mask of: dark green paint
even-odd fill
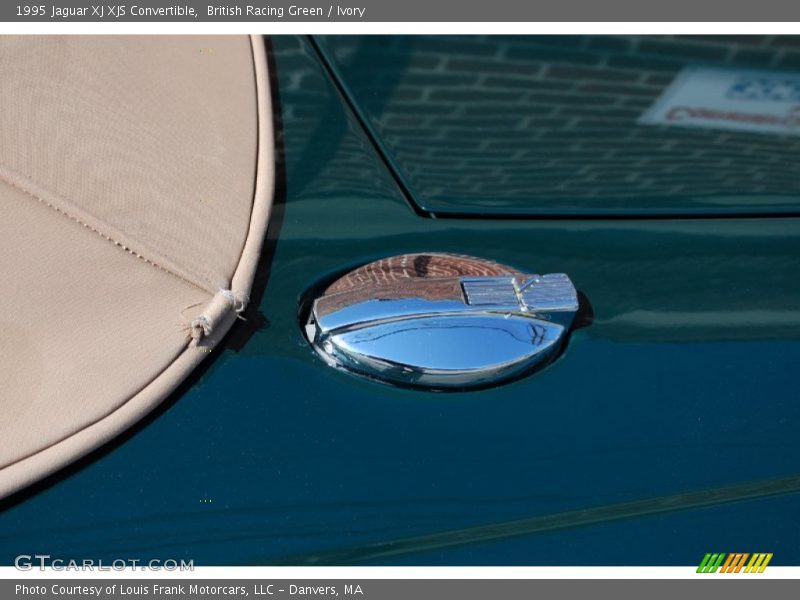
[[[422,210],[439,215],[683,215],[800,214],[800,136],[640,124],[640,116],[656,102],[683,68],[689,65],[786,71],[797,79],[794,41],[784,36],[693,37],[632,36],[329,36],[319,39],[321,51],[405,187]],[[753,48],[762,49],[768,60],[752,61]],[[752,101],[748,111],[758,115],[764,102]],[[715,109],[714,98],[709,98],[707,108]]]

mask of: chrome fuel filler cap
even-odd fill
[[[305,330],[310,343],[328,363],[360,375],[392,383],[431,388],[465,388],[488,385],[515,377],[551,358],[563,342],[578,309],[577,292],[568,276],[560,273],[543,275],[527,274],[491,261],[460,255],[430,253],[401,255],[376,261],[359,268],[338,279],[313,301]]]

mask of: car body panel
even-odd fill
[[[794,38],[775,36],[326,36],[318,38],[320,50],[412,199],[425,212],[442,215],[506,216],[800,214],[798,168],[800,139],[793,130],[784,136],[768,126],[742,132],[729,128],[750,118],[763,123],[779,97],[792,97],[788,90],[800,90],[799,61]],[[729,73],[734,85],[748,85],[773,75],[790,83],[783,94],[764,94],[732,102],[708,80],[716,73]],[[675,96],[677,86],[693,98],[680,114],[715,111],[713,117],[673,117],[657,124],[642,122],[654,105]],[[686,68],[699,66],[706,70],[690,78]]]
[[[307,38],[277,36],[271,41],[280,115],[278,194],[256,306],[229,336],[210,362],[154,415],[123,438],[46,484],[0,504],[0,563],[11,564],[17,554],[39,552],[67,558],[183,558],[214,565],[348,561],[338,552],[415,536],[797,475],[800,469],[796,367],[800,359],[800,219],[549,220],[430,219],[416,215],[334,87]],[[358,378],[325,365],[304,338],[298,309],[309,291],[348,270],[384,256],[421,251],[454,252],[480,256],[533,272],[567,272],[592,307],[593,322],[574,332],[562,356],[542,371],[509,384],[479,391],[439,393],[404,389]],[[797,492],[784,495],[644,516],[475,544],[467,537],[445,547],[415,547],[388,558],[361,555],[366,564],[696,564],[708,551],[775,551],[774,564],[800,563]]]

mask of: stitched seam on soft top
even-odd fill
[[[197,278],[206,283],[208,287],[186,277],[138,252],[128,245],[107,234],[64,209],[24,186],[21,182],[14,179],[23,179],[11,168],[0,160],[0,180],[29,196],[60,214],[88,229],[123,250],[148,264],[185,282],[204,291],[214,294],[217,288],[209,281],[203,277]],[[49,194],[65,203],[70,203],[57,194],[47,190]],[[17,174],[17,178],[12,177]]]
[[[99,419],[68,436],[41,449],[34,453],[13,462],[0,469],[0,501],[4,498],[3,492],[2,479],[2,474],[5,469],[11,469],[18,465],[31,462],[36,460],[43,455],[51,455],[53,451],[66,441],[90,429],[101,427],[105,424],[107,424],[109,419],[123,409],[134,403],[137,403],[131,410],[142,410],[142,403],[146,404],[144,415],[150,411],[167,396],[164,392],[158,400],[150,400],[149,405],[147,405],[146,397],[148,391],[168,377],[169,368],[170,369],[186,356],[190,356],[190,351],[195,356],[205,356],[196,352],[192,352],[192,349],[185,349],[176,355],[175,359],[165,366],[162,371],[133,394],[122,404],[118,407]],[[55,463],[55,467],[50,466],[43,470],[41,466],[34,467],[36,474],[35,479],[28,479],[23,485],[12,488],[12,494],[30,485],[35,481],[40,480],[43,476],[48,475],[63,467],[67,464],[74,462],[78,457],[84,456],[90,451],[96,448],[116,436],[122,431],[130,427],[132,423],[137,421],[142,418],[141,413],[121,425],[105,425],[110,428],[104,431],[101,428],[101,442],[97,443],[93,445],[84,443],[84,448],[89,447],[89,449],[85,449],[78,453],[72,452],[68,461],[56,461],[50,460],[51,465]],[[171,377],[176,378],[178,382],[167,383],[170,391],[174,390],[178,383],[184,379],[198,364],[195,364],[188,367],[182,365],[183,370],[179,370],[179,375],[171,375]],[[256,192],[254,198],[250,216],[251,222],[254,216],[255,208],[260,195]],[[240,268],[243,258],[241,254],[234,270],[234,277]],[[272,203],[274,197],[270,196],[269,198],[263,198],[261,202],[267,202]],[[259,154],[262,150],[262,143],[267,140],[262,140],[259,136]],[[265,237],[268,224],[265,222],[262,233]],[[266,62],[263,66],[264,71],[263,75],[265,79],[268,77],[266,70]],[[255,36],[250,36],[252,46]],[[257,172],[256,177],[256,181],[260,180]],[[248,239],[250,235],[250,230],[248,227]],[[271,165],[265,165],[266,168],[271,168]],[[47,460],[39,458],[38,461]],[[144,395],[146,400],[141,400]],[[254,45],[253,49],[254,53],[256,49]],[[263,52],[264,48],[259,48]],[[159,392],[153,392],[155,395]],[[268,140],[271,144],[271,139]]]

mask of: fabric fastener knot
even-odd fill
[[[238,294],[231,290],[221,289],[206,307],[202,314],[192,320],[190,326],[190,347],[196,347],[203,338],[212,334],[216,325],[228,312],[235,312],[239,318],[243,318],[241,315],[250,299],[244,294]]]
[[[219,292],[228,302],[231,309],[235,311],[242,319],[241,314],[244,310],[249,300],[248,295],[234,293],[232,290],[220,290]]]

